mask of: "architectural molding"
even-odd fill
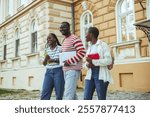
[[[122,43],[118,43],[110,44],[110,47],[113,48],[113,51],[115,59],[121,60],[120,59],[118,51],[118,47],[119,48],[124,46],[125,47],[132,45],[135,47],[133,47],[135,51],[135,58],[140,58],[140,44],[141,40],[133,40],[131,41],[124,42]]]
[[[72,0],[68,1],[70,0],[45,0],[48,2],[56,3],[69,6],[74,2]]]
[[[132,41],[128,41],[120,43],[114,43],[109,45],[112,47],[118,47],[123,46],[130,45],[134,44],[139,43],[142,41],[140,40],[130,40]]]
[[[127,64],[140,63],[145,63],[143,62],[147,63],[145,62],[150,62],[150,57],[146,57],[142,58],[138,58],[126,59],[115,59],[115,65],[120,64]]]
[[[14,20],[15,19],[16,19],[26,12],[27,12],[31,9],[32,9],[36,6],[41,3],[47,2],[49,0],[35,0],[21,10],[19,11],[11,17],[8,19],[6,20],[8,21],[4,21],[1,25],[0,23],[0,28],[3,27]]]
[[[95,4],[94,4],[91,2],[85,0],[84,2],[86,2],[83,4],[86,4],[87,9],[85,10],[84,9],[81,2],[80,6],[78,10],[78,14],[76,15],[78,20],[79,18],[80,20],[80,17],[84,11],[88,10],[90,10],[92,12],[93,16],[93,18],[97,17],[98,16],[98,12],[97,9],[98,9]]]
[[[18,20],[16,19],[12,22],[14,22],[13,28],[14,30],[14,34],[17,28],[20,32],[20,24]]]
[[[5,34],[7,38],[7,32],[5,27],[4,27],[2,28],[1,29],[2,36],[3,38]]]

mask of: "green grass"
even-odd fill
[[[17,92],[11,90],[5,89],[0,89],[0,95],[5,94],[12,94]]]

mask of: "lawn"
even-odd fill
[[[0,95],[5,94],[13,94],[18,92],[7,89],[0,89]]]

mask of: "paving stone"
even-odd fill
[[[115,91],[108,91],[107,96],[107,100],[150,100],[150,93],[136,92],[131,92]],[[23,90],[10,90],[14,93],[10,93],[2,94],[0,96],[0,100],[40,100],[40,96],[41,92],[38,90],[31,91]],[[77,93],[78,97],[79,100],[83,100],[83,91],[82,89],[78,89]],[[55,96],[54,91],[51,98],[51,100],[55,100]],[[95,94],[94,92],[93,100],[97,100],[96,92]]]

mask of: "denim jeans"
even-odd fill
[[[78,98],[76,92],[77,86],[77,82],[81,71],[79,70],[67,70],[69,71],[64,71],[65,86],[64,99],[67,100],[77,100]]]
[[[92,100],[93,94],[95,90],[96,87],[97,97],[98,95],[98,100],[106,100],[106,95],[109,82],[104,82],[103,80],[99,80],[99,68],[101,67],[95,67],[93,68],[92,69],[92,76],[91,80],[86,80],[85,78],[85,82],[84,86],[85,84],[84,91],[84,100]]]
[[[63,96],[64,88],[64,77],[62,67],[57,67],[59,68],[47,69],[46,71],[44,80],[43,85],[42,91],[41,100],[49,100],[51,97],[51,93],[52,95],[53,88],[55,88],[55,93],[57,101],[58,100],[62,100]]]

